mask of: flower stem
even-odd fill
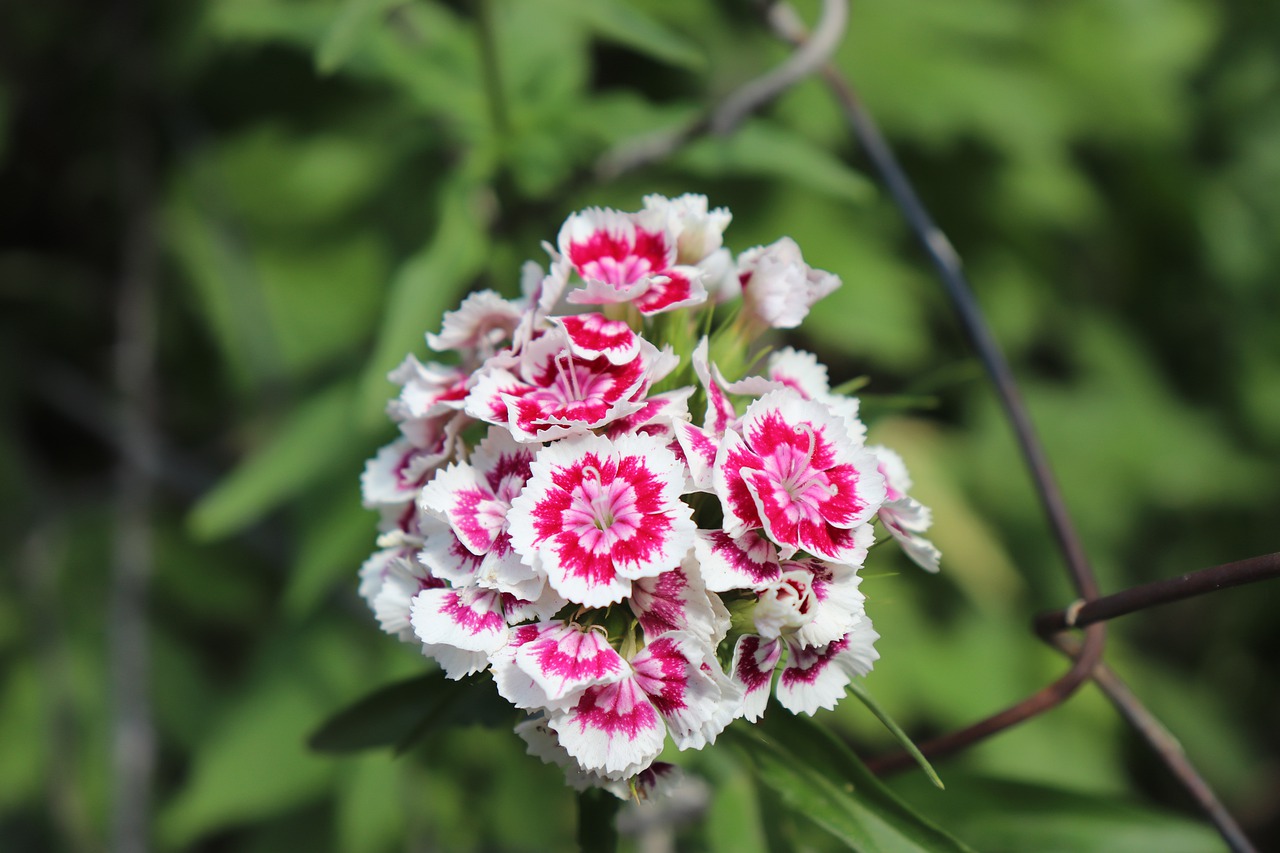
[[[612,853],[618,849],[618,837],[615,820],[621,802],[608,792],[593,788],[578,794],[578,829],[577,833],[579,849],[582,853]]]

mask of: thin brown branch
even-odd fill
[[[1102,661],[1093,668],[1092,678],[1126,721],[1140,734],[1192,797],[1213,824],[1233,852],[1237,853],[1254,853],[1255,849],[1243,831],[1187,757],[1179,741],[1141,701],[1115,672]],[[1052,638],[1051,642],[1064,653],[1073,656],[1082,651],[1079,642],[1073,637],[1059,635]]]
[[[825,0],[812,36],[799,41],[794,52],[778,67],[744,84],[725,98],[717,105],[683,126],[666,129],[627,140],[605,153],[597,163],[594,172],[598,182],[608,182],[627,172],[664,160],[695,139],[708,133],[724,135],[733,131],[750,115],[765,107],[785,91],[818,71],[835,51],[843,37],[848,17],[848,0]],[[769,17],[794,18],[795,12],[782,4],[775,4],[766,12]]]
[[[1080,656],[1063,676],[1025,699],[965,728],[917,744],[920,751],[931,760],[945,757],[964,750],[985,739],[1059,706],[1090,678],[1091,671],[1101,659],[1105,644],[1105,635],[1100,624],[1087,629]],[[866,765],[874,774],[887,775],[914,767],[916,761],[904,750],[868,759]]]
[[[1280,577],[1280,551],[1187,573],[1177,577],[1140,585],[1086,602],[1078,602],[1066,608],[1042,613],[1034,618],[1034,628],[1039,635],[1046,638],[1072,627],[1082,627],[1153,607],[1237,586]]]

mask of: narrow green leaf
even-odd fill
[[[346,458],[352,434],[350,409],[353,388],[344,382],[312,398],[289,417],[266,444],[240,463],[232,472],[201,498],[188,517],[189,528],[196,537],[207,540],[224,537],[240,530],[329,472]]]
[[[945,786],[927,759],[895,721],[879,706],[862,685],[855,681],[849,684],[848,690],[860,700],[877,718],[919,765],[937,788],[945,790]]]
[[[342,66],[365,35],[376,25],[381,13],[405,0],[345,0],[317,48],[315,61],[317,71],[324,75],[333,73]]]
[[[702,51],[692,42],[636,8],[620,0],[538,0],[540,2],[576,16],[599,36],[665,63],[690,70],[700,70],[706,65],[706,59]]]
[[[763,120],[752,120],[730,135],[705,137],[693,143],[673,158],[674,165],[704,177],[722,177],[746,175],[777,178],[841,200],[863,203],[873,196],[872,183],[825,149],[789,128]]]
[[[798,717],[772,706],[764,721],[753,726],[737,723],[726,731],[729,740],[740,747],[756,769],[759,779],[785,806],[854,849],[896,851],[960,851],[969,849],[910,809],[866,769],[859,759],[839,740],[806,717]]]
[[[424,351],[423,335],[437,331],[443,312],[454,307],[461,292],[485,262],[485,218],[477,208],[473,182],[467,178],[457,178],[442,190],[440,222],[435,236],[425,249],[404,263],[393,282],[373,355],[362,377],[359,400],[364,427],[373,428],[385,424],[384,404],[392,389],[385,375],[404,359],[406,353]]]
[[[1226,849],[1221,839],[1207,823],[1178,814],[1128,801],[1115,795],[1072,791],[1030,782],[991,778],[955,772],[948,775],[952,784],[944,794],[931,787],[918,774],[893,778],[892,787],[910,797],[913,803],[933,817],[964,834],[979,849],[993,853],[1015,853],[1019,851],[1053,851],[1081,853],[1104,850],[1108,853],[1139,853],[1150,850],[1165,853],[1191,853]]]
[[[375,538],[376,516],[368,510],[360,506],[356,490],[352,487],[348,492],[336,492],[329,503],[321,507],[318,514],[302,533],[297,556],[284,597],[283,608],[286,614],[295,619],[307,616],[321,601],[326,594],[339,583],[346,584],[353,589],[356,581],[355,569],[368,557]]]

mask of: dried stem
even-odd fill
[[[1096,625],[1087,630],[1080,656],[1066,673],[1057,680],[1021,701],[970,726],[918,744],[918,749],[931,760],[955,754],[991,736],[1028,720],[1061,704],[1089,679],[1093,668],[1101,659],[1105,643],[1105,633],[1099,630],[1104,626]],[[915,767],[915,759],[904,750],[868,759],[865,764],[874,774],[885,775]]]
[[[1129,724],[1142,736],[1193,798],[1213,824],[1233,852],[1240,853],[1254,853],[1255,849],[1240,827],[1187,757],[1179,741],[1143,704],[1122,679],[1104,663],[1095,664],[1091,677]],[[1059,635],[1052,639],[1053,644],[1066,654],[1074,656],[1080,652],[1080,645],[1075,638]]]
[[[848,17],[848,0],[825,0],[812,37],[798,41],[796,49],[780,66],[738,88],[719,104],[684,126],[660,131],[625,141],[603,155],[594,169],[598,182],[608,182],[627,172],[665,159],[696,138],[709,132],[724,135],[736,129],[748,116],[764,107],[789,88],[818,71],[834,52],[843,37]],[[766,13],[769,18],[787,19],[787,25],[791,25],[796,13],[784,4],[772,4]]]
[[[153,432],[155,401],[155,295],[159,259],[153,167],[154,149],[146,132],[144,95],[148,77],[145,53],[139,49],[140,9],[127,0],[119,4],[121,53],[128,58],[122,67],[119,174],[125,217],[117,309],[117,337],[112,370],[119,397],[119,428],[123,449],[117,471],[116,526],[111,577],[109,639],[111,694],[111,774],[113,798],[110,849],[119,853],[145,853],[149,846],[151,795],[156,749],[149,697],[149,648],[146,597],[152,562],[150,515],[152,492],[150,470],[155,467]]]
[[[1140,585],[1087,602],[1078,602],[1069,607],[1040,614],[1034,620],[1034,628],[1039,635],[1046,638],[1072,627],[1081,627],[1159,605],[1173,602],[1219,590],[1272,578],[1280,577],[1280,551],[1195,571],[1177,577]]]

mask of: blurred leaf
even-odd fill
[[[316,715],[317,697],[296,680],[287,678],[264,682],[256,689],[243,692],[236,703],[221,717],[219,726],[202,741],[187,785],[160,815],[158,827],[160,837],[167,846],[185,847],[205,833],[239,823],[259,819],[310,800],[329,787],[334,765],[307,752],[298,728]]]
[[[729,741],[736,744],[755,767],[761,781],[791,810],[816,824],[853,849],[905,851],[957,851],[969,849],[913,811],[878,780],[844,744],[807,717],[794,716],[774,704],[761,722],[755,725],[736,723],[725,731]]]
[[[858,203],[867,201],[873,194],[870,182],[828,151],[788,128],[759,119],[749,121],[727,137],[707,136],[696,141],[672,158],[673,164],[702,176],[717,177],[744,175],[776,178],[840,200]]]
[[[355,484],[345,494],[338,491],[327,505],[317,509],[302,533],[297,556],[284,597],[283,607],[287,614],[296,619],[308,615],[334,585],[340,582],[355,586],[355,570],[369,555],[375,534],[375,516],[359,504]]]
[[[471,677],[458,681],[448,680],[441,671],[380,688],[330,718],[308,739],[312,749],[323,752],[342,753],[395,745],[399,752],[442,728],[454,725],[490,725],[510,722],[513,715],[510,706],[498,697],[490,680]]]
[[[713,853],[769,853],[770,848],[762,821],[767,818],[757,795],[757,788],[746,768],[733,752],[726,750],[707,750],[701,760],[710,764],[714,774],[711,779],[713,786],[710,806],[704,822],[704,830],[709,851]]]
[[[403,849],[407,835],[405,805],[412,797],[406,797],[400,765],[386,755],[371,755],[349,761],[350,766],[344,768],[340,785],[337,813],[337,849],[343,853],[370,853],[374,851]]]
[[[902,747],[907,751],[937,788],[946,789],[944,785],[933,767],[915,744],[892,718],[878,705],[862,685],[856,680],[849,683],[848,690],[865,705],[893,736]]]
[[[601,37],[632,49],[641,54],[666,63],[691,70],[698,70],[705,66],[707,60],[697,46],[648,15],[622,0],[535,0],[539,4],[572,14],[586,23]]]
[[[49,703],[42,693],[38,670],[33,662],[24,660],[7,667],[0,688],[0,742],[5,744],[4,760],[0,762],[0,808],[11,809],[25,801],[40,799],[45,790],[44,777],[49,757],[48,753],[49,739],[38,735],[51,725],[46,707]]]
[[[320,393],[298,408],[276,431],[268,442],[243,461],[196,504],[188,518],[189,527],[194,535],[204,539],[216,539],[232,534],[252,523],[331,470],[333,465],[347,458],[352,439],[351,422],[352,387],[343,383]]]
[[[485,218],[477,208],[474,186],[468,179],[456,177],[442,191],[439,226],[430,244],[403,264],[392,283],[374,354],[361,379],[359,406],[366,428],[385,424],[384,405],[391,389],[386,374],[403,360],[406,352],[423,351],[423,334],[438,329],[444,311],[453,308],[467,283],[483,266],[485,259]]]
[[[322,74],[331,74],[339,69],[347,59],[356,45],[370,30],[379,25],[381,15],[387,10],[408,0],[345,0],[320,44],[316,54],[316,68]]]
[[[1108,853],[1140,853],[1157,850],[1163,853],[1196,853],[1226,849],[1222,841],[1208,825],[1168,812],[1147,808],[1113,796],[1084,794],[1035,784],[955,774],[946,793],[929,788],[920,778],[895,780],[892,787],[902,792],[927,813],[963,835],[979,849],[991,853],[1019,853],[1031,850],[1047,853],[1090,853],[1104,849]]]

